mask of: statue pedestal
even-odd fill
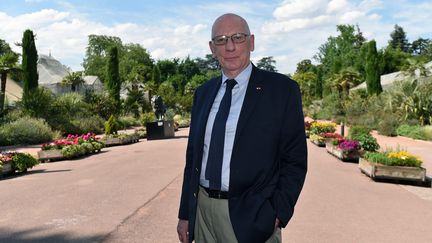
[[[175,136],[174,131],[174,121],[170,120],[168,121],[160,121],[148,122],[146,123],[147,139],[148,140],[162,139],[171,138]]]

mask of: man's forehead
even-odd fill
[[[213,27],[213,35],[227,35],[236,33],[241,32],[243,33],[247,31],[246,27],[244,23],[241,19],[237,18],[223,18],[225,19],[220,19],[220,21],[215,22],[214,26]]]

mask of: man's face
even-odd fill
[[[230,37],[225,45],[216,45],[214,41],[210,41],[209,44],[211,50],[218,60],[224,72],[229,78],[233,78],[236,76],[248,66],[250,62],[250,52],[254,50],[254,35],[248,35],[245,41],[241,43],[234,43]],[[223,35],[231,37],[233,34],[240,33],[248,34],[247,30],[242,21],[235,17],[229,16],[215,23],[212,38]]]

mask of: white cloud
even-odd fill
[[[286,0],[280,5],[282,6],[277,7],[273,13],[273,16],[278,20],[283,20],[297,18],[301,17],[302,18],[306,18],[318,14],[322,13],[325,8],[327,4],[327,0],[310,0],[306,1],[302,0]]]
[[[5,13],[0,12],[0,24],[5,27],[0,29],[0,37],[5,39],[9,43],[16,52],[21,52],[20,48],[12,44],[21,41],[23,31],[30,28],[36,36],[36,43],[39,54],[47,54],[51,52],[53,56],[62,62],[76,70],[82,69],[81,64],[85,54],[85,50],[88,43],[88,35],[92,34],[116,36],[120,37],[124,43],[138,43],[143,45],[150,53],[153,58],[157,59],[192,56],[204,56],[207,52],[207,38],[208,34],[207,25],[198,23],[191,25],[183,24],[160,26],[156,25],[150,26],[146,26],[134,23],[121,23],[109,26],[86,19],[80,15],[79,18],[68,12],[62,12],[50,9],[46,9],[35,12],[16,16],[11,16]],[[195,49],[196,46],[200,47]]]
[[[326,12],[331,14],[332,13],[340,12],[344,10],[349,8],[349,3],[345,0],[332,0],[328,3],[327,7]]]

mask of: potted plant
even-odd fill
[[[19,152],[10,151],[8,152],[2,152],[0,155],[0,160],[1,174],[12,174],[16,172],[14,171],[24,172],[28,169],[38,164],[38,160],[36,159],[31,155],[27,153],[23,153]]]
[[[360,158],[359,167],[361,171],[373,179],[382,179],[405,180],[421,182],[426,182],[426,169],[422,167],[422,160],[418,157],[406,151],[400,151],[402,150],[395,151],[390,150],[382,152],[367,152],[364,156],[364,158]]]
[[[320,135],[312,133],[309,138],[312,143],[320,147],[325,147],[325,138]]]
[[[359,158],[359,151],[361,147],[358,141],[354,140],[342,139],[335,139],[333,140],[333,144],[332,146],[328,146],[327,151],[331,154],[343,161],[346,161],[357,162]]]

